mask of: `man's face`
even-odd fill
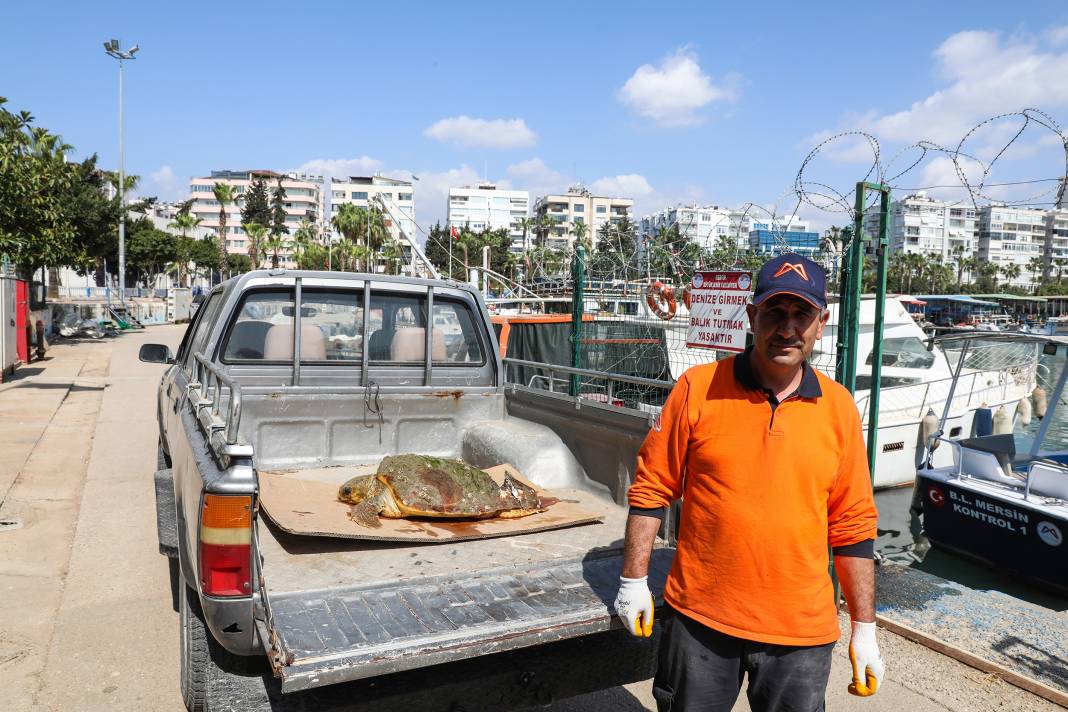
[[[783,294],[772,297],[758,306],[748,305],[747,310],[754,337],[754,349],[767,360],[784,367],[797,367],[811,354],[816,340],[821,338],[824,327],[829,317],[829,311],[819,309],[803,299],[790,295]]]

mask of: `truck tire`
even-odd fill
[[[157,470],[169,469],[171,466],[171,459],[163,447],[162,438],[158,439],[157,456]]]
[[[179,583],[181,588],[179,610],[180,632],[180,682],[183,701],[190,712],[211,712],[208,701],[209,683],[209,673],[212,666],[209,647],[209,633],[204,622],[197,595],[183,582]]]

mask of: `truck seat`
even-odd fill
[[[368,340],[368,352],[369,360],[374,361],[389,361],[391,357],[391,346],[395,330],[382,328],[372,332]]]
[[[293,324],[274,324],[266,334],[263,359],[274,361],[291,361],[293,357]],[[324,335],[321,329],[313,324],[301,324],[301,360],[318,361],[326,360],[326,344]]]
[[[421,327],[404,327],[396,330],[392,340],[391,349],[391,361],[423,361],[425,357],[425,329]],[[447,361],[447,356],[444,335],[440,330],[434,329],[433,334],[433,361]]]
[[[233,359],[264,359],[264,347],[267,333],[273,326],[270,322],[255,320],[238,321],[234,326],[227,342],[224,358],[228,360]]]
[[[1050,497],[1068,501],[1068,471],[1040,462],[1034,462],[1028,473],[1027,485],[1028,489],[1028,499],[1035,497]]]

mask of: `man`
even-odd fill
[[[824,272],[816,263],[792,253],[770,260],[759,272],[752,304],[747,307],[754,345],[733,358],[691,368],[678,381],[638,455],[636,479],[631,489],[621,586],[614,606],[625,627],[637,636],[652,635],[653,604],[646,580],[650,552],[667,506],[684,498],[676,556],[664,590],[665,602],[675,613],[666,623],[653,690],[660,712],[726,711],[732,708],[747,673],[747,696],[754,712],[777,710],[822,711],[834,642],[840,637],[827,558],[828,544],[833,550],[835,566],[852,619],[850,653],[854,672],[850,692],[862,696],[875,694],[884,669],[875,638],[873,551],[877,520],[858,411],[848,391],[806,363],[827,322]]]

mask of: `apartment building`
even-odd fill
[[[473,231],[508,229],[512,242],[511,250],[518,253],[524,251],[530,245],[524,245],[524,233],[518,222],[529,215],[529,192],[520,190],[500,190],[495,184],[486,182],[473,186],[450,188],[447,209],[447,227],[461,229],[465,227]],[[534,236],[528,232],[527,240],[532,241]]]
[[[695,205],[670,207],[645,216],[641,220],[641,234],[649,236],[654,235],[661,229],[667,229],[677,224],[681,236],[697,243],[703,248],[713,250],[721,238],[740,234],[745,236],[743,249],[748,248],[748,237],[749,229],[748,220],[745,221],[744,231],[732,228],[738,226],[738,220],[731,217],[735,211],[713,205],[701,206]]]
[[[331,218],[337,214],[342,204],[352,204],[367,208],[375,196],[380,196],[397,216],[398,226],[387,213],[386,222],[395,240],[401,238],[398,228],[414,240],[416,236],[416,224],[414,191],[412,182],[378,175],[372,176],[352,176],[346,179],[331,179],[330,202],[330,214]]]
[[[1068,265],[1068,205],[1064,208],[1048,211],[1045,215],[1045,242],[1043,254],[1046,274],[1056,273],[1058,269],[1064,270]]]
[[[201,227],[209,229],[218,235],[220,206],[214,195],[213,189],[216,182],[232,186],[236,195],[236,202],[225,207],[227,219],[225,240],[227,251],[232,253],[247,254],[247,240],[241,224],[241,209],[244,205],[244,195],[254,179],[262,177],[266,182],[269,193],[274,190],[280,181],[285,193],[284,207],[286,214],[285,223],[291,235],[306,218],[322,230],[324,211],[322,177],[299,174],[283,174],[268,170],[249,170],[245,171],[213,170],[208,177],[194,178],[190,181],[190,197],[194,201],[190,212],[196,217],[201,219]]]
[[[962,248],[965,258],[975,254],[978,246],[978,219],[976,211],[971,204],[938,200],[927,196],[925,192],[920,192],[892,202],[889,253],[937,255],[947,262],[955,258],[958,247]],[[874,252],[879,232],[880,214],[876,209],[865,214],[864,227],[866,234],[872,238],[868,245],[869,252]]]
[[[546,216],[552,219],[556,224],[547,239],[547,246],[554,248],[569,248],[575,239],[574,225],[583,223],[589,226],[587,233],[590,243],[596,245],[601,229],[604,225],[617,223],[625,217],[632,218],[633,200],[628,198],[595,196],[584,186],[571,186],[565,194],[552,194],[538,198],[534,206],[534,214],[539,220]]]
[[[1017,264],[1020,269],[1020,276],[1007,283],[1003,280],[998,283],[1032,289],[1037,285],[1038,276],[1032,270],[1030,264],[1032,258],[1044,256],[1047,252],[1047,211],[1029,208],[994,204],[983,207],[978,211],[979,236],[977,252],[981,260],[1003,267],[1009,264]],[[1049,236],[1048,243],[1052,252],[1053,236]],[[1056,217],[1052,221],[1056,227]]]

